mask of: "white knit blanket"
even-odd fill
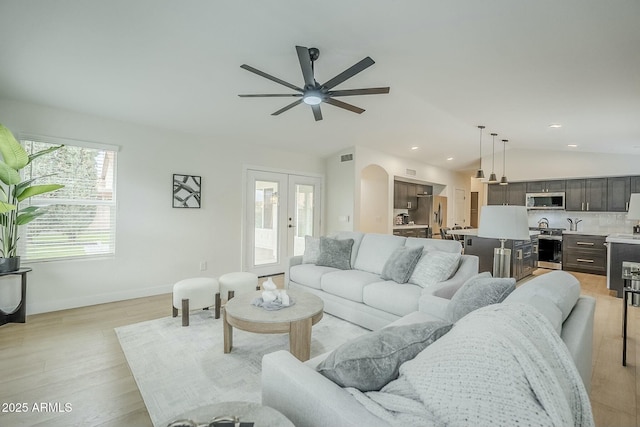
[[[402,364],[399,378],[377,392],[362,393],[354,389],[348,389],[368,410],[395,426],[518,426],[594,426],[589,398],[578,372],[566,347],[547,319],[530,306],[522,304],[497,304],[480,309],[462,318],[449,333],[428,347],[412,360]]]

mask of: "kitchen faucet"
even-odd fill
[[[579,224],[583,220],[576,218],[572,220],[571,218],[567,218],[568,223],[569,221],[570,227],[570,231],[577,231],[578,222]]]

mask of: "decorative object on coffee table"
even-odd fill
[[[256,427],[294,427],[294,424],[281,413],[275,409],[252,402],[243,402],[236,401],[217,403],[197,408],[179,415],[173,420],[160,425],[166,426],[177,425],[181,426],[199,425],[210,426],[223,425],[216,423],[216,419],[221,420],[226,418],[236,420],[241,427],[244,423],[250,424]],[[183,420],[182,425],[175,422],[179,420]]]
[[[173,208],[201,208],[201,187],[202,181],[201,176],[175,174],[173,176]]]
[[[0,273],[20,270],[20,258],[17,253],[17,243],[19,236],[19,227],[28,223],[46,213],[51,206],[30,206],[20,209],[20,203],[34,196],[52,192],[64,187],[64,185],[56,184],[32,184],[43,177],[30,178],[23,182],[19,172],[38,157],[51,153],[63,147],[62,145],[49,148],[29,155],[7,128],[0,124],[0,153],[2,157],[0,172],[0,189],[4,196],[0,204],[0,261]]]
[[[173,286],[172,316],[176,317],[180,308],[182,311],[182,326],[189,326],[189,310],[203,309],[215,306],[215,319],[219,318],[221,302],[218,280],[212,278],[200,277],[181,280]]]
[[[252,301],[262,296],[260,292],[256,291],[236,296],[227,302],[223,309],[224,352],[230,353],[233,345],[233,327],[250,332],[269,334],[280,333],[289,333],[290,351],[296,358],[302,361],[308,360],[310,356],[311,334],[312,327],[322,319],[324,304],[320,298],[310,293],[290,291],[291,296],[297,303],[285,309],[276,311],[268,311],[254,305]]]

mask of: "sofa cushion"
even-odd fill
[[[454,274],[460,263],[461,253],[457,252],[453,253],[436,250],[429,250],[424,253],[416,265],[409,280],[410,283],[416,284],[425,288],[446,280]]]
[[[289,279],[294,282],[317,289],[321,289],[321,277],[325,274],[339,270],[331,267],[321,266],[317,266],[313,264],[299,264],[291,267],[289,271]]]
[[[320,253],[320,238],[307,235],[305,237],[305,248],[302,259],[302,263],[307,263],[316,264]]]
[[[435,321],[398,326],[390,326],[362,336],[343,344],[330,354],[317,368],[320,373],[342,387],[353,387],[361,391],[374,391],[379,390],[385,385],[398,377],[400,365],[406,361],[412,359],[426,347],[448,332],[452,327],[451,323]]]
[[[469,313],[485,306],[502,302],[515,288],[515,278],[493,278],[489,272],[483,272],[467,280],[461,288],[455,293],[447,307],[446,316],[450,321],[455,323]]]
[[[322,276],[320,280],[321,289],[326,292],[356,302],[363,302],[363,288],[368,285],[380,281],[380,277],[375,274],[358,270],[338,270],[329,273]]]
[[[316,264],[320,266],[325,266],[332,267],[344,270],[351,269],[351,252],[354,241],[353,239],[346,239],[342,240],[325,237],[320,237],[320,252]]]
[[[444,251],[442,252],[461,253],[462,251],[462,246],[460,242],[453,240],[447,240],[428,238],[424,238],[408,237],[405,243],[405,246],[410,247],[414,247],[419,246],[428,251],[433,250]]]
[[[403,246],[406,238],[400,236],[381,234],[368,233],[362,239],[356,260],[353,268],[373,273],[380,275],[384,265],[396,248]]]
[[[418,303],[422,290],[419,286],[411,284],[401,284],[391,281],[371,283],[363,288],[363,302],[368,306],[382,310],[399,316],[403,316],[418,310]]]
[[[406,283],[409,279],[416,265],[422,254],[422,248],[418,247],[411,248],[411,247],[402,246],[395,249],[385,264],[382,271],[381,278],[385,280],[391,280],[398,283]]]
[[[532,279],[517,288],[504,302],[521,302],[526,303],[531,296],[536,295],[549,301],[549,303],[558,307],[562,313],[562,323],[566,320],[577,301],[580,295],[580,283],[574,276],[569,273],[559,270],[543,274]]]

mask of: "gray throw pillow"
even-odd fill
[[[458,252],[453,253],[436,250],[425,251],[424,255],[420,258],[412,274],[409,279],[409,282],[425,288],[447,280],[456,272],[460,263],[461,254]]]
[[[381,278],[385,280],[392,280],[398,283],[406,283],[411,276],[416,265],[422,254],[422,247],[409,247],[403,246],[395,249],[385,264],[382,271]]]
[[[320,237],[320,253],[316,265],[325,266],[346,270],[351,269],[351,252],[354,241],[353,239],[345,239],[341,240],[324,237]]]
[[[305,249],[303,254],[302,263],[307,263],[316,264],[320,253],[320,238],[307,235],[305,237]]]
[[[515,288],[515,278],[493,278],[489,272],[484,272],[468,279],[460,289],[453,295],[445,313],[448,320],[455,323],[470,312],[485,306],[502,302]]]
[[[388,383],[398,377],[400,365],[406,361],[411,360],[426,347],[447,333],[451,328],[453,324],[442,321],[435,321],[397,326],[389,326],[362,336],[342,345],[332,352],[317,368],[320,373],[342,387],[353,387],[363,392],[379,390]]]

